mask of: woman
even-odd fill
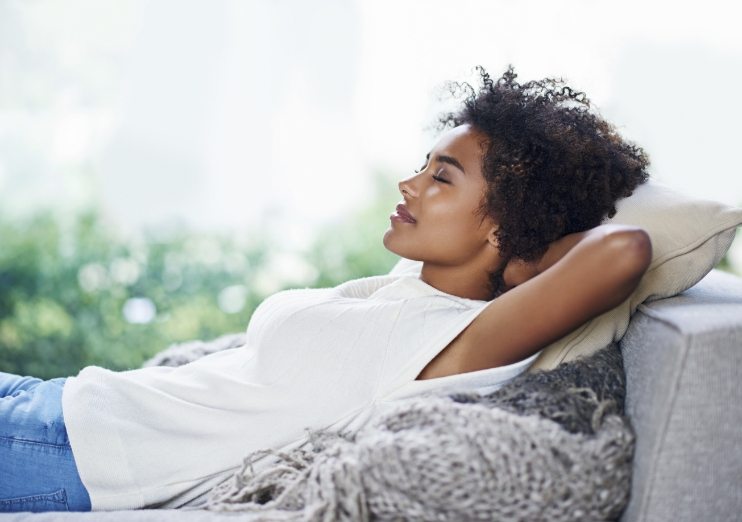
[[[622,225],[600,226],[602,220],[615,214],[615,203],[647,179],[644,151],[623,141],[609,124],[590,111],[587,98],[552,79],[519,84],[511,67],[495,82],[479,67],[483,84],[477,93],[470,85],[461,110],[441,118],[442,136],[415,175],[398,183],[402,199],[383,238],[384,247],[405,258],[422,262],[419,274],[394,274],[351,280],[334,288],[286,290],[264,300],[250,319],[245,346],[217,352],[180,367],[150,367],[118,373],[90,365],[74,377],[46,381],[0,373],[0,510],[99,510],[192,505],[239,468],[244,455],[262,448],[289,449],[306,442],[306,429],[355,430],[365,422],[376,404],[474,380],[496,387],[524,371],[544,347],[625,300],[636,286],[651,261],[651,244],[644,230]]]

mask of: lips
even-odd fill
[[[403,204],[398,204],[396,208],[396,211],[398,215],[406,221],[407,221],[411,223],[415,223],[416,221],[414,218]]]

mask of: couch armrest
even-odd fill
[[[742,509],[742,430],[742,278],[715,269],[695,286],[676,296],[642,305],[637,310],[621,343],[627,380],[626,411],[637,434],[630,501],[620,522],[657,521],[738,520]]]

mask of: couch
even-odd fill
[[[632,479],[631,498],[620,522],[701,521],[725,521],[742,520],[742,278],[714,269],[696,285],[676,296],[640,305],[620,343],[627,377],[626,411],[637,434]]]
[[[742,278],[715,268],[696,285],[676,296],[644,303],[637,309],[620,344],[626,375],[626,412],[636,433],[636,440],[630,501],[619,521],[626,522],[732,521],[742,519]],[[53,520],[128,521],[196,521],[247,520],[242,514],[201,511],[145,509],[134,511],[79,513],[17,513],[0,515],[0,522],[44,522]]]

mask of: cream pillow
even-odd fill
[[[732,207],[719,202],[694,198],[651,179],[635,189],[632,195],[617,202],[615,215],[602,223],[616,223],[640,226],[648,232],[652,240],[653,256],[650,266],[632,295],[616,307],[594,318],[564,337],[547,346],[528,370],[551,369],[563,362],[594,353],[611,342],[621,340],[628,327],[630,318],[639,304],[675,295],[695,285],[719,263],[734,239],[737,226],[742,225],[742,208]],[[422,263],[402,258],[389,273],[420,273]]]

